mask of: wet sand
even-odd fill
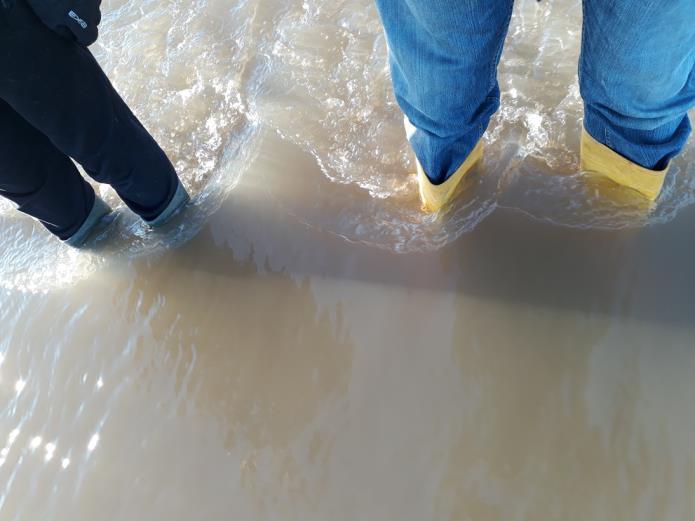
[[[438,222],[420,215],[398,114],[390,97],[378,29],[369,0],[272,4],[208,2],[209,16],[176,13],[192,7],[178,1],[171,13],[154,0],[138,4],[113,0],[109,6],[99,58],[172,155],[194,197],[188,212],[161,233],[148,232],[124,214],[111,240],[82,255],[49,243],[39,226],[0,207],[0,313],[0,520],[302,520],[591,521],[680,520],[695,518],[695,297],[695,262],[692,142],[678,163],[649,226],[638,226],[630,198],[612,191],[584,190],[573,173],[580,117],[572,64],[553,60],[557,53],[575,55],[556,35],[576,41],[578,30],[544,22],[577,14],[577,2],[520,2],[503,64],[505,106],[490,130],[493,153],[454,208]],[[517,60],[538,51],[537,71],[554,62],[547,97],[533,102],[526,95],[539,89]],[[166,54],[169,80],[146,72]],[[348,89],[344,80],[362,65],[365,76]],[[138,37],[143,45],[130,50],[122,43]],[[282,90],[282,77],[293,79],[296,88]],[[199,64],[188,58],[206,48]],[[539,119],[526,117],[532,102]],[[297,110],[282,110],[291,99]],[[324,107],[325,92],[335,97]]]

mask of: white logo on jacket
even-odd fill
[[[77,22],[83,29],[87,29],[88,25],[83,19],[79,17],[79,15],[72,10],[68,12],[68,16]]]

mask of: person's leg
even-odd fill
[[[87,218],[95,202],[95,194],[90,185],[85,182],[70,159],[55,149],[48,139],[30,125],[5,103],[0,100],[0,194],[16,203],[19,210],[37,219],[52,233],[62,240],[68,240],[78,231]]]
[[[33,126],[47,136],[57,149],[79,162],[96,181],[110,184],[129,207],[147,221],[154,220],[167,210],[180,185],[177,175],[165,154],[120,98],[89,51],[73,42],[61,38],[41,23],[23,0],[18,0],[16,6],[5,13],[6,22],[0,37],[0,97]]]
[[[455,174],[476,147],[489,122],[491,116],[498,108],[500,95],[496,72],[513,6],[513,0],[376,0],[388,41],[392,79],[397,101],[414,129],[409,138],[418,160],[431,183],[439,185]]]
[[[582,140],[582,168],[600,173],[653,199],[658,196],[670,160],[680,152],[692,130],[686,111],[695,104],[695,7],[692,0],[638,0],[584,0],[583,42],[579,68],[580,86],[585,105],[584,132]]]

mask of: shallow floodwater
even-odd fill
[[[164,231],[150,232],[122,207],[109,189],[101,192],[122,214],[111,234],[86,253],[77,253],[49,240],[41,227],[0,202],[0,519],[5,520],[425,520],[489,521],[678,520],[695,518],[695,240],[695,147],[691,142],[675,163],[657,207],[647,209],[631,193],[577,174],[581,105],[575,76],[581,17],[579,1],[518,1],[501,68],[502,108],[486,134],[487,157],[453,207],[437,219],[422,213],[418,207],[412,161],[389,83],[385,43],[372,0],[196,0],[112,0],[105,2],[102,38],[93,50],[128,101],[168,151],[193,196],[193,207]]]

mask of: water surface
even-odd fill
[[[576,172],[581,110],[575,75],[581,16],[579,2],[518,2],[500,72],[504,103],[486,135],[487,157],[458,202],[439,220],[419,212],[412,161],[389,85],[385,44],[375,10],[369,0],[325,1],[107,0],[102,36],[94,51],[120,90],[168,151],[193,196],[193,206],[167,229],[153,233],[128,214],[109,189],[101,194],[123,213],[110,239],[89,253],[77,253],[47,239],[41,227],[0,202],[0,518],[4,520],[356,520],[678,520],[695,518],[695,382],[693,196],[695,192],[692,142],[675,164],[657,208],[647,213],[634,196],[614,187],[593,185]]]

